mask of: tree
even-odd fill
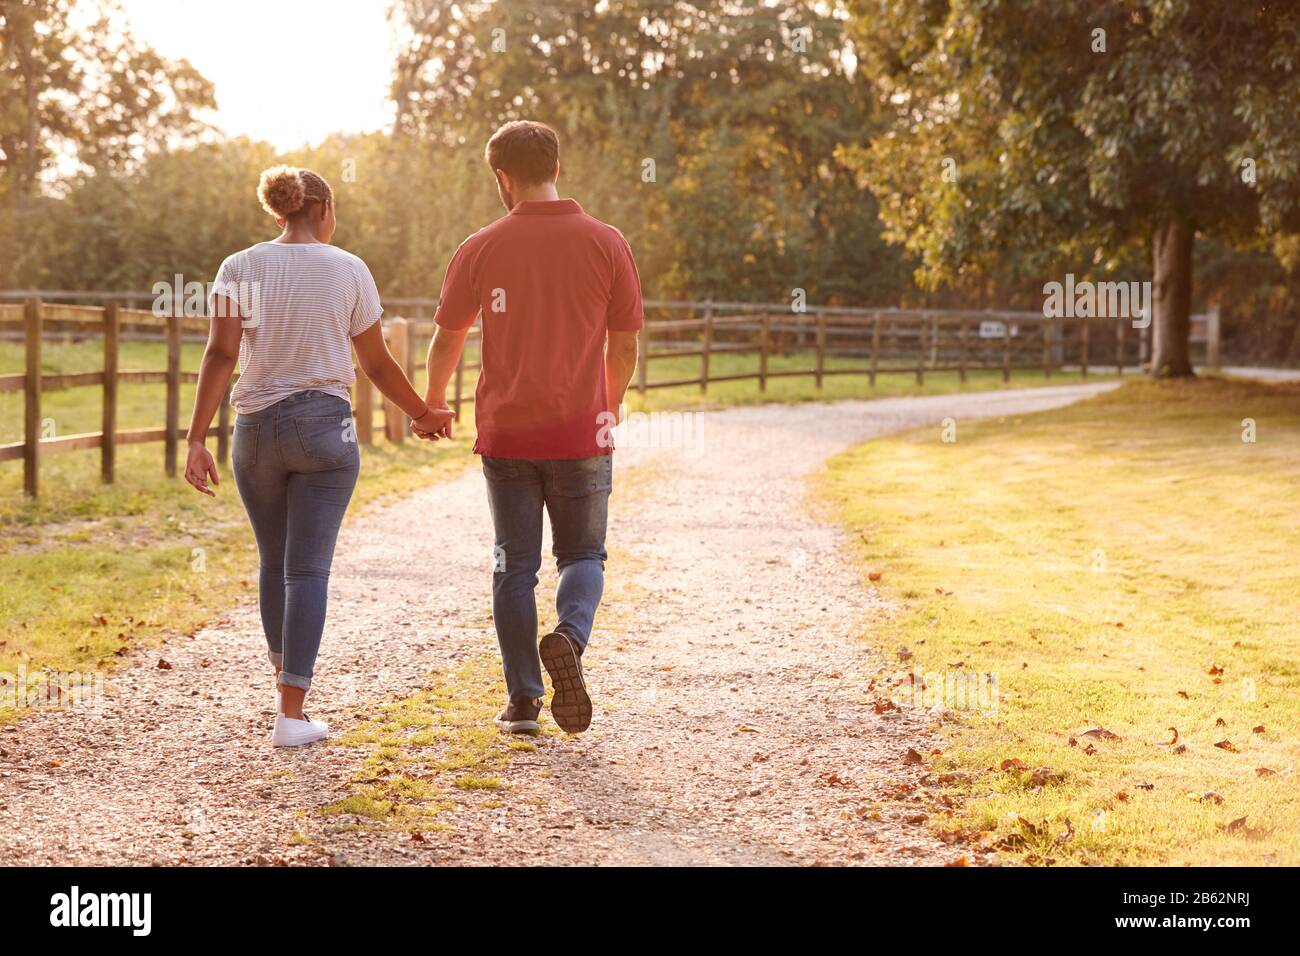
[[[96,17],[84,27],[73,24],[73,0],[0,0],[0,211],[7,221],[0,237],[0,284],[28,283],[39,278],[37,235],[45,172],[55,163],[109,175],[131,169],[150,153],[193,137],[204,128],[195,111],[216,106],[212,86],[185,61],[170,61],[138,42],[115,19],[116,7],[110,3],[99,3]]]
[[[833,159],[844,129],[870,129],[876,122],[871,88],[849,65],[843,19],[825,2],[799,0],[776,5],[750,0],[721,4],[675,0],[564,0],[540,5],[526,0],[405,0],[396,10],[402,46],[393,86],[400,133],[430,144],[469,150],[481,164],[481,145],[496,125],[512,118],[541,118],[557,128],[562,138],[562,173],[593,214],[618,224],[636,249],[646,283],[661,294],[728,299],[788,300],[794,287],[804,288],[811,300],[894,301],[912,287],[902,254],[884,246],[872,201],[864,203],[851,174]]]
[[[1135,242],[1147,245],[1153,272],[1154,322],[1153,375],[1192,375],[1188,344],[1193,242],[1198,232],[1235,241],[1295,230],[1300,223],[1300,140],[1293,131],[1300,100],[1300,10],[1294,3],[1226,0],[1059,0],[1050,4],[1026,0],[849,0],[853,35],[860,41],[861,66],[893,111],[892,129],[869,143],[850,144],[842,154],[880,201],[888,236],[921,256],[920,280],[932,286],[987,267],[1009,252],[1032,265],[1065,264],[1082,273],[1113,268]]]

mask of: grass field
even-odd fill
[[[817,485],[817,496],[853,532],[864,575],[897,603],[894,614],[868,625],[868,635],[895,663],[874,688],[878,708],[919,703],[955,712],[941,753],[926,758],[960,802],[955,814],[931,817],[957,846],[978,842],[1021,862],[1300,864],[1300,792],[1295,783],[1300,717],[1300,388],[1206,379],[1181,385],[1141,382],[1067,409],[1014,418],[957,424],[956,441],[945,442],[940,427],[866,444],[835,459]],[[1242,439],[1252,420],[1257,441]]]
[[[97,450],[48,455],[41,462],[39,500],[23,498],[21,461],[0,463],[0,573],[7,583],[0,597],[0,671],[13,672],[17,666],[84,672],[106,667],[131,643],[196,629],[256,587],[256,552],[227,467],[215,501],[198,496],[183,480],[164,477],[162,443],[119,447],[116,485],[101,485]],[[931,374],[920,389],[911,374],[881,375],[873,391],[864,376],[829,376],[820,392],[810,378],[773,378],[764,394],[754,381],[716,383],[704,396],[693,386],[628,393],[628,407],[634,411],[713,407],[761,401],[796,401],[949,392],[963,387],[955,374]],[[351,515],[361,512],[368,503],[430,483],[466,464],[473,439],[473,406],[468,404],[454,445],[407,442],[399,447],[382,441],[363,450],[362,476]],[[44,393],[41,412],[59,435],[100,430],[102,392],[93,386]],[[162,385],[123,385],[119,390],[119,428],[156,427],[164,423],[166,394]],[[44,343],[42,364],[46,373],[95,371],[102,367],[101,346],[92,341],[78,344]],[[163,369],[166,355],[161,343],[123,342],[120,357],[121,369]],[[22,440],[23,393],[0,393],[0,443]],[[685,377],[698,372],[698,359],[665,359],[652,362],[651,382]],[[711,366],[716,375],[757,369],[757,356],[718,355]],[[0,374],[24,371],[23,344],[3,341],[0,345]],[[811,354],[772,355],[770,369],[811,368]],[[1000,372],[972,372],[965,389],[978,390],[1002,387]],[[183,345],[182,369],[198,369],[202,344]],[[187,424],[195,386],[182,385],[180,422]],[[1042,385],[1041,372],[1013,372],[1012,385]],[[1078,381],[1078,375],[1059,374],[1051,382]],[[375,413],[376,436],[382,436],[382,415]],[[472,395],[473,374],[467,376],[465,395]],[[423,389],[423,370],[417,370],[417,387]]]

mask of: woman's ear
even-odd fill
[[[284,229],[286,225],[286,220],[283,218],[278,216],[274,218],[276,223],[281,229]]]

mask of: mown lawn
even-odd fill
[[[895,664],[872,690],[877,709],[916,705],[954,711],[940,755],[925,758],[961,803],[955,812],[930,818],[957,845],[995,847],[1011,861],[1128,864],[1300,864],[1300,793],[1295,778],[1300,732],[1300,387],[1205,379],[1180,385],[1138,382],[1068,409],[982,422],[956,422],[956,441],[946,442],[940,427],[868,443],[835,459],[817,483],[816,495],[851,530],[864,576],[896,602],[896,613],[867,624],[868,636]]]

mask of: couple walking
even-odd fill
[[[186,480],[208,496],[219,475],[205,444],[206,433],[237,363],[241,372],[231,398],[237,412],[232,455],[235,482],[255,534],[260,558],[259,609],[277,685],[273,745],[297,746],[323,739],[329,730],[303,710],[324,628],[329,575],[338,532],[358,477],[360,459],[351,417],[352,353],[375,386],[410,417],[415,435],[433,441],[452,437],[452,416],[444,396],[472,325],[482,316],[481,371],[475,398],[477,437],[495,535],[492,606],[509,699],[496,721],[507,732],[535,732],[544,692],[541,669],[544,664],[553,682],[552,717],[564,732],[585,731],[592,713],[581,664],[603,588],[607,507],[613,479],[605,413],[617,410],[634,370],[643,309],[638,275],[629,245],[618,230],[587,215],[575,200],[558,197],[558,137],[544,124],[522,121],[503,125],[487,143],[486,156],[507,214],[463,241],[447,266],[428,357],[426,394],[421,398],[386,348],[381,326],[382,305],[366,263],[329,243],[336,228],[336,201],[328,182],[309,170],[278,166],[263,173],[257,195],[283,231],[279,237],[236,253],[222,263],[210,294],[211,325],[188,436]],[[556,627],[539,640],[535,590],[541,561],[543,508],[549,513],[559,578]]]

